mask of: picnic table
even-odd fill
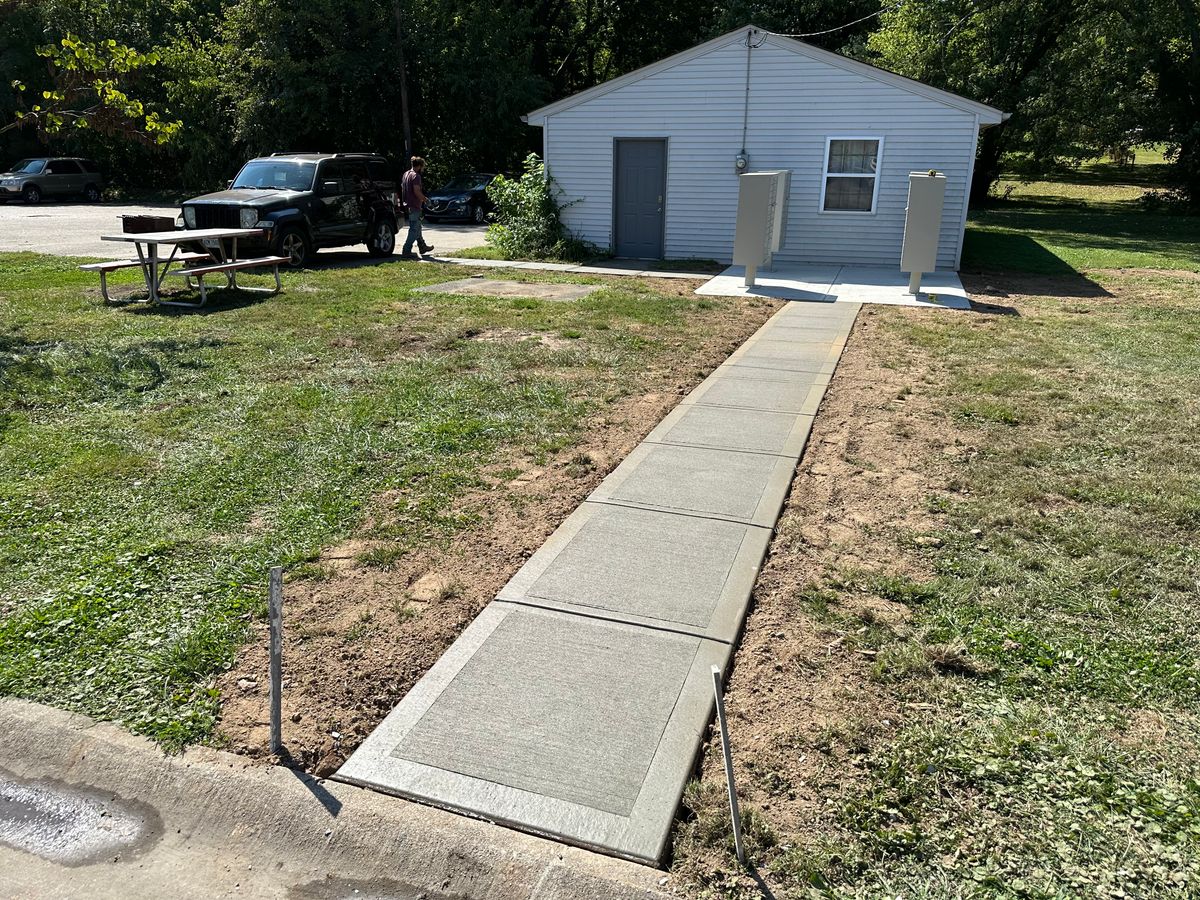
[[[136,247],[137,259],[83,265],[81,269],[98,271],[101,276],[101,292],[106,302],[111,302],[107,292],[106,276],[109,272],[126,268],[141,267],[148,293],[147,303],[191,307],[203,306],[207,299],[204,276],[210,274],[223,274],[229,287],[236,288],[236,273],[243,269],[271,267],[275,277],[274,294],[281,290],[278,266],[288,258],[272,256],[249,259],[238,259],[238,238],[259,236],[261,229],[227,228],[198,229],[102,235],[100,240],[132,243]],[[160,293],[162,283],[168,274],[184,277],[189,286],[195,279],[201,295],[199,303],[174,300],[162,300]],[[207,252],[185,252],[179,246],[186,243],[200,243]],[[164,257],[160,255],[160,248],[169,246],[171,251]],[[178,263],[179,268],[172,272],[171,266]],[[250,290],[271,290],[246,288]]]

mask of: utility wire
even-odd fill
[[[853,21],[831,28],[820,31],[805,33],[782,33],[768,32],[773,35],[794,38],[802,38],[820,36],[836,32],[856,25],[900,8],[903,4],[902,0]]]

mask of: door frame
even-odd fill
[[[612,142],[611,226],[611,249],[615,256],[617,247],[617,202],[619,186],[619,143],[623,141],[657,142],[663,144],[663,197],[661,223],[661,231],[659,237],[662,256],[658,259],[665,259],[667,222],[670,146],[670,137],[664,136],[628,135],[630,136],[614,136]]]

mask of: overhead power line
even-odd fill
[[[856,25],[900,8],[904,3],[896,2],[860,18],[838,26],[820,31],[805,33],[784,33],[768,32],[773,35],[794,38],[815,37],[833,33]]]

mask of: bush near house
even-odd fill
[[[495,205],[495,223],[488,230],[487,239],[505,258],[522,259],[555,259],[581,261],[598,256],[597,248],[572,236],[561,221],[561,206],[558,199],[559,189],[547,172],[543,161],[535,154],[529,154],[524,161],[524,173],[518,178],[497,177],[487,189],[488,195]]]

